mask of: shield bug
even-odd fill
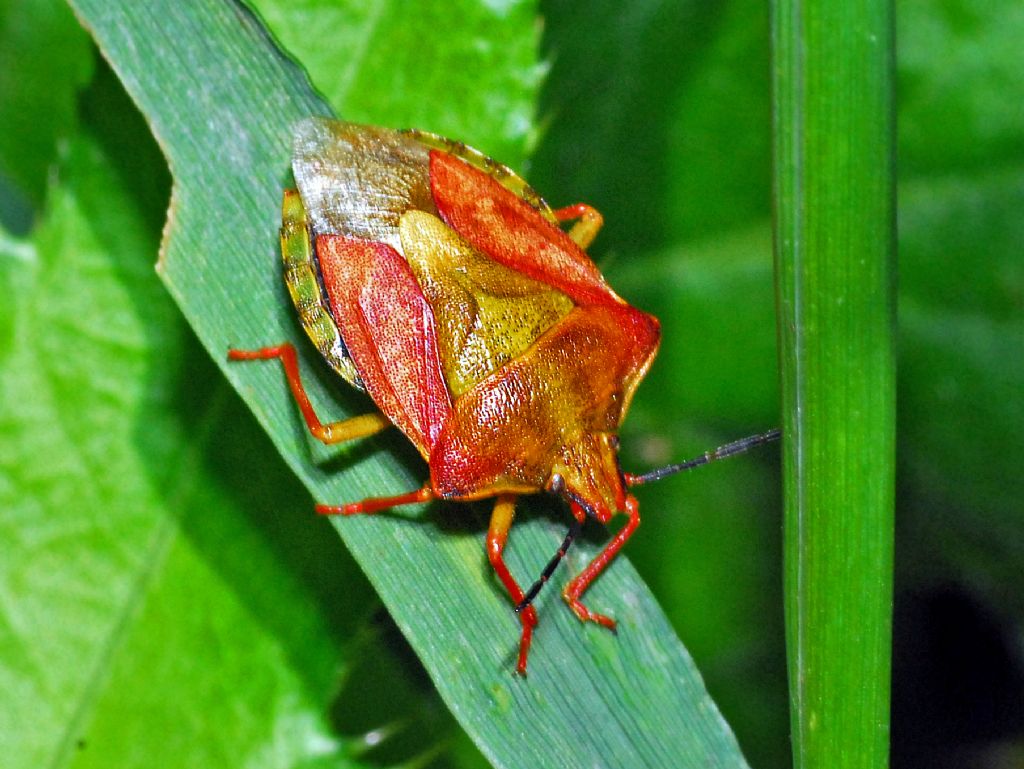
[[[496,500],[486,537],[486,555],[513,602],[522,627],[516,671],[524,675],[536,614],[532,602],[589,516],[604,524],[621,512],[629,519],[595,559],[563,589],[563,597],[579,619],[614,628],[615,621],[586,607],[580,598],[640,524],[638,504],[627,488],[775,439],[775,432],[737,442],[693,460],[639,476],[622,472],[618,459],[618,431],[636,388],[654,360],[661,336],[657,319],[629,305],[613,291],[585,251],[603,224],[599,212],[584,203],[553,210],[519,175],[468,146],[420,131],[395,131],[312,117],[296,126],[292,168],[297,188],[284,192],[281,240],[285,282],[308,337],[336,372],[371,398],[380,411],[323,425],[304,392],[291,343],[249,351],[230,350],[230,360],[279,359],[306,423],[315,437],[328,445],[367,436],[394,424],[415,446],[430,468],[424,487],[404,495],[316,507],[320,513],[350,515],[431,500]],[[568,535],[537,581],[524,593],[503,559],[517,495],[548,492],[566,501],[574,518]]]

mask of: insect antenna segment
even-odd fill
[[[775,429],[765,433],[751,436],[726,444],[695,458],[679,463],[670,465],[642,474],[625,473],[624,477],[628,486],[636,486],[663,479],[668,476],[704,465],[714,461],[744,453],[756,447],[778,440],[782,434],[780,429]]]
[[[628,486],[642,485],[657,480],[716,461],[744,453],[756,447],[778,440],[781,436],[781,429],[775,429],[764,433],[746,437],[729,443],[707,452],[697,457],[640,474],[622,473],[623,478]],[[582,520],[578,518],[572,522],[563,541],[555,554],[550,560],[539,577],[526,592],[523,598],[515,607],[515,612],[520,613],[531,604],[562,561],[572,543],[581,531]],[[561,478],[555,478],[552,490],[558,493],[563,491]]]

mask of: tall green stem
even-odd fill
[[[794,758],[797,769],[887,766],[888,758],[894,472],[894,173],[892,79],[892,6],[890,0],[776,0],[772,6],[777,281],[784,416],[785,552],[786,615]]]

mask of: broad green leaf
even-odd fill
[[[618,562],[588,595],[591,604],[616,614],[621,626],[617,637],[594,627],[581,627],[551,590],[538,601],[543,624],[537,632],[528,681],[511,675],[519,625],[487,566],[481,545],[487,509],[437,505],[427,509],[337,522],[338,531],[368,575],[454,713],[487,756],[498,766],[745,766],[736,744],[705,692],[695,668],[651,596],[625,559]],[[252,346],[300,337],[279,280],[275,245],[280,189],[287,176],[291,125],[305,114],[327,112],[296,68],[280,56],[254,18],[230,3],[160,4],[146,7],[79,0],[75,7],[146,116],[170,163],[175,180],[171,219],[159,270],[204,345],[219,362],[230,345]],[[339,501],[411,489],[420,483],[425,470],[395,436],[383,436],[329,457],[311,446],[275,365],[225,366],[291,467],[319,501]],[[565,527],[565,512],[538,502],[527,506],[511,539],[510,567],[519,575],[536,575],[558,544]],[[338,416],[367,408],[367,404],[325,378],[322,364],[307,354],[302,361],[315,402],[324,415]],[[444,97],[456,99],[460,89],[474,89],[480,74],[467,66],[452,72]],[[579,570],[600,542],[587,542],[569,558],[569,570]],[[509,66],[496,39],[494,67]],[[533,23],[520,33],[533,38]]]
[[[154,756],[167,756],[162,766],[237,766],[242,755],[262,766],[285,766],[343,748],[323,716],[344,651],[323,622],[322,602],[359,594],[324,594],[316,570],[298,568],[293,542],[324,535],[297,515],[296,527],[273,525],[291,482],[285,474],[268,472],[250,483],[260,493],[240,500],[216,478],[218,459],[238,450],[217,427],[227,415],[242,421],[233,436],[253,447],[265,443],[198,351],[151,267],[157,231],[151,230],[95,139],[85,134],[68,145],[44,220],[30,242],[7,241],[0,255],[12,305],[5,309],[0,407],[0,535],[6,544],[0,570],[4,595],[0,637],[0,682],[7,702],[0,743],[6,766],[152,766]],[[164,364],[168,360],[193,361],[188,373]]]
[[[282,45],[305,68],[313,84],[332,107],[353,122],[386,122],[393,127],[414,127],[461,139],[518,168],[522,165],[526,139],[532,128],[535,95],[545,69],[536,59],[539,31],[534,0],[509,0],[498,4],[467,0],[449,0],[444,4],[309,0],[259,0],[253,4]]]
[[[77,122],[88,131],[72,142],[53,173],[42,225],[29,241],[1,238],[0,289],[13,300],[0,311],[0,353],[12,372],[2,380],[4,439],[2,470],[6,569],[0,572],[5,632],[0,633],[0,670],[15,696],[5,712],[0,745],[15,767],[65,764],[149,766],[158,752],[164,766],[235,766],[238,754],[249,753],[260,766],[351,765],[375,743],[371,760],[378,766],[440,751],[455,730],[402,664],[403,649],[364,617],[377,611],[371,590],[324,521],[277,515],[281,509],[305,510],[305,494],[269,448],[258,449],[266,439],[196,346],[151,268],[170,190],[166,165],[144,124],[109,69],[101,65],[93,82],[80,95]],[[393,698],[361,696],[357,713],[333,705],[372,668],[375,682]],[[60,579],[98,596],[85,617],[79,600],[52,600]],[[29,382],[59,383],[69,372],[42,363],[74,360],[74,386],[29,386]],[[217,671],[234,668],[258,671],[238,686]],[[85,538],[39,536],[67,523]],[[132,344],[84,343],[109,337],[114,328]],[[228,435],[211,427],[221,417],[240,425]],[[30,654],[45,634],[46,665]],[[160,530],[159,539],[136,542],[147,525]],[[253,503],[253,477],[265,485]],[[133,297],[151,310],[137,313]]]

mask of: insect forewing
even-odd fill
[[[402,253],[398,225],[402,213],[411,208],[432,212],[436,211],[430,191],[429,174],[429,149],[417,141],[391,130],[362,126],[321,118],[309,118],[297,124],[293,146],[293,171],[314,235],[340,234],[369,241],[386,243]]]

